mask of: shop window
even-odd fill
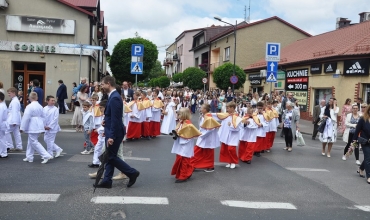
[[[328,104],[329,99],[332,98],[332,89],[315,89],[315,97],[314,104],[315,102],[314,106],[319,105],[320,101],[324,99]]]
[[[24,70],[24,63],[22,63],[14,62],[14,66],[13,64],[14,68],[14,70]]]
[[[31,63],[27,64],[27,70],[32,71],[45,71],[45,63]]]

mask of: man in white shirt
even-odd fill
[[[126,102],[130,102],[133,98],[134,92],[133,90],[129,88],[127,80],[126,82],[125,80],[122,84],[122,88],[121,93],[124,94],[125,98],[126,98]]]
[[[157,85],[156,89],[158,92],[157,98],[158,97],[159,98],[163,101],[164,101],[164,97],[163,94],[158,86]]]

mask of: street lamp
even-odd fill
[[[214,17],[214,19],[215,19],[226,24],[233,26],[234,32],[234,59],[233,72],[233,76],[235,76],[236,54],[236,36],[237,20],[234,26],[233,24],[223,21],[220,17],[215,16],[217,17]],[[232,84],[232,91],[234,97],[234,84]]]

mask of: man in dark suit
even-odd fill
[[[67,88],[65,84],[64,85],[63,80],[60,80],[58,81],[59,85],[56,95],[57,101],[59,108],[59,113],[61,114],[65,114],[66,108],[65,110],[64,100],[68,98],[67,95]]]
[[[114,168],[116,168],[130,178],[129,182],[127,187],[131,187],[135,182],[140,173],[135,169],[131,167],[126,163],[116,156],[120,145],[123,141],[125,128],[124,128],[122,120],[123,112],[123,103],[120,94],[116,90],[115,77],[107,76],[102,79],[101,86],[109,96],[106,108],[104,113],[105,117],[103,122],[104,128],[106,146],[106,150],[109,156],[109,159],[105,166],[104,179],[95,187],[100,188],[112,188],[112,179],[114,172]]]
[[[134,91],[133,90],[129,88],[127,80],[126,82],[125,80],[122,84],[122,89],[121,91],[123,95],[124,93],[127,102],[131,101],[133,98]]]
[[[43,105],[44,101],[44,92],[42,88],[40,88],[40,81],[36,79],[34,79],[33,82],[33,91],[37,93],[38,97],[38,100],[37,100],[41,106],[45,106]]]
[[[195,114],[197,102],[197,92],[194,92],[191,97],[191,111],[194,115]]]
[[[314,107],[313,114],[313,121],[314,127],[313,131],[312,140],[315,140],[316,137],[318,132],[318,127],[320,127],[316,124],[320,121],[320,115],[323,107],[325,107],[326,103],[326,101],[325,100],[321,100],[319,105],[317,105]]]

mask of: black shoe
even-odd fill
[[[112,188],[112,184],[110,183],[101,183],[97,185],[93,184],[94,187],[99,188],[105,188],[109,189]]]
[[[261,153],[265,153],[264,149],[263,151],[262,149]]]
[[[175,183],[183,183],[187,181],[186,179],[184,180],[176,180]]]
[[[93,168],[97,168],[101,165],[97,164],[92,164],[94,163],[90,164],[89,163],[88,167]]]
[[[258,151],[258,153],[256,153],[256,157],[261,157],[261,155]]]
[[[207,168],[209,169],[205,169],[204,172],[214,172],[214,168]]]
[[[251,160],[249,160],[245,162],[248,164],[251,164]]]
[[[7,156],[0,156],[0,158],[4,159],[9,157]]]
[[[312,140],[315,140],[315,137],[312,137]]]
[[[128,185],[127,183],[127,187],[130,187],[135,184],[136,181],[138,176],[140,175],[140,173],[138,170],[136,173],[131,176]]]

